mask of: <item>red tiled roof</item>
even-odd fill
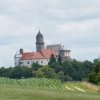
[[[24,53],[22,54],[22,58],[20,59],[25,60],[39,59],[49,59],[51,56],[51,54],[54,54],[55,58],[56,56],[58,54],[51,49],[43,49],[39,52],[30,52]]]
[[[22,58],[20,59],[25,60],[32,60],[33,59],[34,53],[32,52],[26,52],[28,53],[23,53],[22,56]]]
[[[44,49],[40,51],[42,55],[46,58],[50,58],[52,53],[53,55],[54,53],[54,57],[55,56],[58,54],[55,52],[51,49],[45,49],[44,51]]]

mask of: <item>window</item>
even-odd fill
[[[43,63],[43,61],[40,62]]]
[[[19,62],[19,65],[22,65],[23,63],[24,62]]]
[[[26,63],[29,64],[29,61]]]
[[[38,64],[38,61],[35,62]]]

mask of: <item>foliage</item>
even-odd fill
[[[50,68],[47,66],[43,66],[43,67],[38,69],[37,71],[33,71],[33,73],[34,73],[36,77],[45,78],[56,78],[56,74],[54,70],[55,69]]]
[[[56,63],[56,59],[54,55],[55,54],[51,54],[50,60],[48,64],[49,65],[53,65],[51,64]]]
[[[62,82],[71,81],[73,80],[72,77],[71,77],[68,75],[64,75],[64,72],[63,71],[59,71],[57,74],[53,74],[56,76],[54,77],[53,75],[53,78],[56,78],[61,80]]]
[[[94,61],[96,62],[91,63],[93,62],[87,61],[81,62],[74,59],[65,61],[66,62],[62,62],[62,65],[58,60],[56,61],[55,57],[54,59],[54,54],[53,56],[52,54],[51,59],[49,63],[50,64],[46,66],[42,66],[36,63],[33,63],[31,68],[29,68],[26,66],[19,66],[7,68],[2,67],[1,69],[0,67],[0,77],[6,77],[16,79],[27,78],[32,77],[45,78],[43,77],[48,78],[56,78],[61,80],[62,81],[73,81],[71,80],[75,81],[88,80],[89,75],[92,70],[94,67],[94,66],[97,62],[97,60]],[[94,69],[98,71],[98,68],[96,68]]]
[[[95,84],[96,84],[100,85],[100,62],[98,63],[97,64],[94,68],[90,75],[89,80],[91,82]]]
[[[59,59],[57,59],[59,64],[62,65],[62,61],[61,54],[59,52],[58,58]]]
[[[32,77],[32,69],[27,67],[28,66],[18,66],[11,68],[12,67],[8,68],[1,68],[0,71],[0,76],[3,77],[15,78],[16,79],[27,78]]]
[[[48,65],[49,67],[54,69],[56,73],[57,73],[62,70],[63,67],[60,65],[58,64],[60,63],[56,62],[50,65]]]
[[[32,70],[37,70],[43,66],[41,65],[40,65],[37,63],[33,63],[32,66]]]

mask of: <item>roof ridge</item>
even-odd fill
[[[45,57],[45,56],[42,51],[41,49],[40,52],[43,57]]]

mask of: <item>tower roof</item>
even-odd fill
[[[40,29],[36,37],[43,37],[42,33],[40,31]]]

